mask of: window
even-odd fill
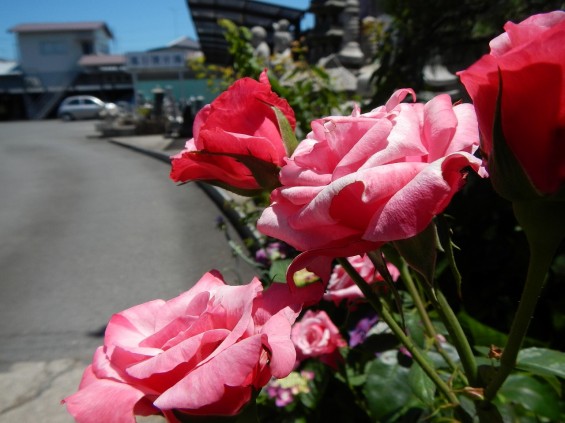
[[[55,41],[44,41],[40,42],[39,48],[42,55],[63,55],[67,53],[67,44],[63,41],[53,40]]]
[[[82,54],[86,55],[91,54],[94,52],[93,46],[93,42],[89,40],[85,40],[80,42],[81,46]]]

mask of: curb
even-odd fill
[[[228,194],[207,183],[195,181],[196,185],[207,195],[222,213],[228,221],[234,228],[241,240],[249,240],[252,244],[245,243],[247,249],[253,254],[261,247],[260,236],[254,227],[243,223],[245,216],[235,208],[230,206],[232,199]],[[149,156],[166,163],[170,165],[170,155],[163,152],[144,148],[114,139],[108,137],[107,141],[120,146]]]

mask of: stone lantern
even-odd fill
[[[360,32],[359,17],[360,6],[359,5],[359,0],[346,0],[345,7],[343,13],[343,23],[344,29],[341,49],[338,54],[338,58],[343,65],[348,68],[358,68],[362,66],[364,62],[364,55],[361,49],[358,41]]]

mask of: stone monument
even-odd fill
[[[274,55],[284,57],[291,57],[291,44],[293,40],[293,37],[289,30],[290,24],[289,20],[282,19],[277,22],[273,24],[274,31],[273,42],[274,46],[273,51]]]
[[[255,26],[250,29],[252,35],[251,42],[254,49],[254,53],[255,57],[265,65],[269,64],[270,54],[270,48],[266,41],[267,36],[267,32],[263,27],[259,26]]]
[[[347,68],[360,68],[364,63],[364,55],[360,47],[359,40],[359,0],[346,0],[345,7],[343,11],[343,26],[344,28],[341,49],[338,54],[338,58],[343,65]]]

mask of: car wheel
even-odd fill
[[[73,116],[69,113],[64,113],[61,115],[61,119],[66,122],[71,121],[73,120]]]

